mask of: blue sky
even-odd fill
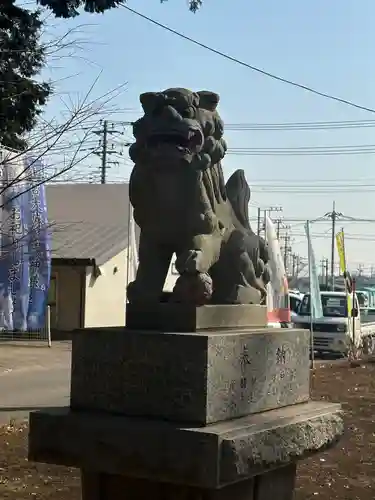
[[[257,123],[364,120],[375,119],[375,114],[351,108],[270,79],[189,43],[162,29],[152,25],[122,8],[118,8],[99,16],[83,14],[73,21],[57,21],[59,32],[80,24],[90,25],[83,28],[84,36],[91,38],[83,56],[91,63],[78,59],[64,60],[61,68],[49,73],[53,79],[76,75],[59,83],[57,91],[83,94],[102,70],[95,92],[100,95],[127,81],[127,89],[117,101],[119,108],[132,108],[130,112],[114,115],[116,119],[132,120],[141,114],[138,97],[141,92],[181,86],[195,90],[210,89],[221,95],[220,112],[225,123]],[[162,5],[156,0],[128,1],[129,6],[189,36],[250,64],[295,81],[375,109],[373,49],[375,45],[373,22],[375,15],[375,3],[369,0],[327,1],[268,0],[254,1],[205,0],[203,8],[195,15],[189,12],[185,0],[170,0]],[[250,186],[256,182],[271,186],[274,180],[284,179],[285,183],[330,180],[362,180],[364,184],[375,185],[374,154],[363,155],[299,156],[245,156],[227,155],[223,164],[226,177],[237,168],[244,168]],[[318,217],[331,210],[333,198],[338,210],[346,215],[375,219],[375,193],[370,191],[347,193],[307,193],[302,189],[296,193],[269,193],[254,186],[251,206],[282,205],[285,219],[310,219]],[[226,139],[230,147],[291,147],[375,144],[375,128],[358,128],[350,130],[279,131],[227,131]],[[368,268],[374,264],[375,224],[343,224],[348,235],[369,235],[374,241],[347,238],[347,255],[353,269],[361,262]],[[305,256],[307,252],[302,223],[292,222],[293,251]],[[330,239],[321,237],[314,238],[314,247],[318,258],[329,255]],[[113,180],[127,179],[131,168],[128,163],[112,169]],[[60,100],[56,97],[49,105],[48,115],[59,113]],[[318,222],[313,228],[313,233],[325,234],[330,226]],[[99,161],[93,156],[91,168],[96,169]],[[254,218],[256,208],[251,211]]]

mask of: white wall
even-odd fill
[[[133,268],[130,260],[129,265],[129,280],[127,280],[127,270],[128,266],[126,249],[100,267],[102,274],[96,278],[93,275],[93,271],[92,267],[86,267],[85,311],[84,326],[89,327],[120,326],[125,325],[126,295],[126,289],[127,283],[133,280]],[[176,258],[173,258],[168,274],[165,285],[164,290],[168,291],[172,291],[178,275],[172,274],[173,264]],[[113,271],[117,268],[116,272]]]
[[[85,327],[125,326],[126,281],[127,261],[127,250],[124,250],[100,267],[101,274],[96,279],[93,275],[92,267],[86,268],[85,314]]]

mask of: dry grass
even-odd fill
[[[345,415],[346,432],[342,439],[334,449],[318,455],[302,463],[298,469],[298,479],[296,500],[371,500],[375,497],[375,364],[370,363],[350,368],[347,364],[329,366],[315,370],[313,377],[313,398],[342,403]]]
[[[375,498],[375,364],[368,364],[351,368],[346,365],[335,365],[318,368],[313,375],[313,396],[317,399],[322,399],[343,403],[346,417],[346,434],[336,448],[303,462],[298,469],[296,500],[369,500]],[[27,426],[10,425],[6,428],[0,429],[0,499],[5,500],[29,500],[33,498],[37,500],[80,500],[80,483],[79,472],[75,469],[31,463],[27,461]]]
[[[50,466],[28,462],[27,457],[27,446],[28,432],[27,425],[11,425],[0,430],[0,500],[28,500],[32,499],[39,500],[81,500],[80,483],[79,470],[64,467]]]

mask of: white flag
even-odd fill
[[[265,220],[266,240],[268,244],[269,256],[270,282],[267,286],[267,300],[268,318],[269,322],[290,322],[289,296],[288,289],[288,282],[283,259],[275,227],[271,219],[267,215]]]
[[[309,221],[306,222],[305,229],[307,238],[308,248],[308,260],[309,270],[310,292],[310,305],[311,315],[313,319],[323,318],[323,310],[322,306],[320,290],[318,273],[315,260],[315,256],[312,245],[310,231]]]

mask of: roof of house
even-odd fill
[[[97,265],[101,265],[124,249],[128,246],[129,205],[128,184],[81,184],[54,184],[46,186],[48,221],[51,228],[52,238],[52,259],[94,259]]]

